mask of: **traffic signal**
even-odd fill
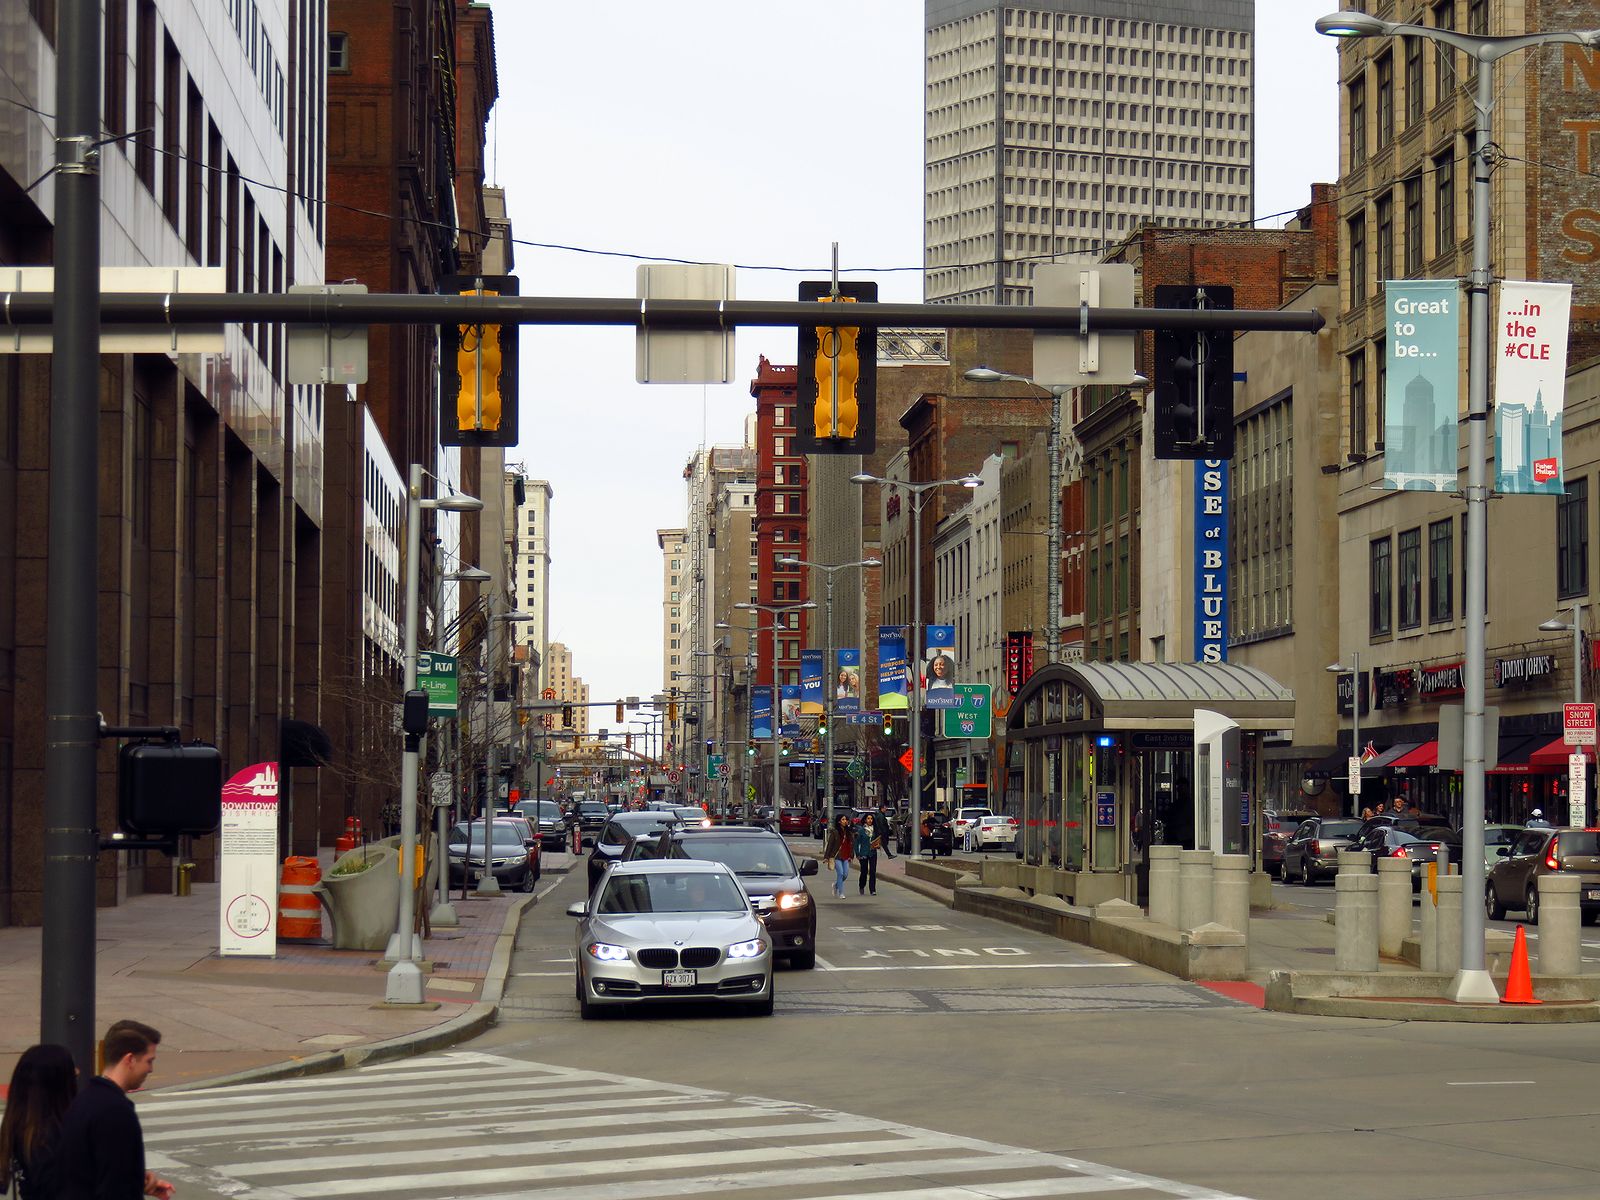
[[[625,748],[631,751],[632,745],[632,735],[631,732],[624,734],[625,740]]]
[[[574,723],[574,712],[572,703],[565,703],[562,709],[562,720],[564,728],[571,728]]]
[[[624,702],[620,700],[616,702],[616,721],[619,725],[623,723],[625,719],[624,714]]]
[[[748,743],[747,752],[747,756],[754,757],[758,752],[758,748],[756,742],[753,740]]]
[[[1155,457],[1159,459],[1227,459],[1233,456],[1234,439],[1233,380],[1233,330],[1185,331],[1159,329],[1155,331],[1154,387],[1155,391]],[[1155,307],[1173,309],[1232,310],[1233,288],[1225,286],[1157,285]]]
[[[866,454],[876,450],[876,403],[877,330],[870,326],[817,323],[848,319],[843,311],[837,317],[831,313],[799,327],[797,387],[796,451],[807,454]],[[799,300],[828,304],[875,303],[879,297],[876,282],[840,283],[836,296],[830,282],[806,281],[799,284]]]
[[[677,720],[677,700],[671,699],[668,705],[668,724],[675,724]]]
[[[518,327],[467,320],[440,325],[440,444],[454,446],[486,446],[515,447],[518,443]],[[519,283],[515,276],[456,276],[446,276],[439,282],[440,295],[479,296],[518,295]]]
[[[785,738],[780,742],[780,756],[787,758],[790,752],[791,745],[789,740]]]

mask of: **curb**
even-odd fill
[[[496,1024],[519,924],[525,909],[539,898],[529,894],[513,901],[494,946],[482,989],[482,998],[465,1012],[440,1025],[386,1040],[265,1065],[155,1091],[187,1092],[325,1074],[415,1056],[463,1042],[488,1030]]]

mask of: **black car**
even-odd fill
[[[1348,849],[1372,854],[1374,872],[1377,857],[1407,858],[1410,862],[1413,892],[1419,892],[1427,862],[1435,861],[1441,840],[1420,837],[1392,824],[1375,824],[1359,835]]]
[[[665,829],[674,829],[681,826],[681,821],[671,812],[646,810],[620,813],[610,817],[596,837],[587,865],[588,884],[591,893],[610,863],[620,859],[635,837],[653,837]]]
[[[953,855],[955,840],[952,827],[948,820],[936,812],[924,811],[921,818],[926,831],[921,834],[920,851],[936,858],[942,855],[947,857]],[[909,853],[912,843],[909,812],[906,812],[896,828],[895,838],[898,850]]]
[[[811,969],[815,964],[816,910],[802,877],[816,874],[819,866],[814,858],[796,863],[782,835],[766,829],[726,826],[707,828],[681,828],[668,831],[657,838],[637,837],[623,856],[626,861],[667,857],[720,862],[734,871],[773,939],[773,954],[786,957],[794,968]]]
[[[595,837],[606,825],[613,815],[604,802],[596,800],[583,800],[576,803],[569,815],[569,832],[572,820],[578,825],[583,843],[592,843]]]

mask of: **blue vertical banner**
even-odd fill
[[[1460,348],[1462,341],[1459,283],[1455,279],[1385,281],[1387,322],[1384,450],[1385,460],[1384,485],[1388,489],[1451,492],[1458,490]]]
[[[823,652],[818,649],[802,649],[800,656],[800,713],[808,715],[820,715],[824,712],[823,677]]]
[[[785,684],[781,686],[780,711],[780,733],[782,737],[798,737],[801,733],[800,716],[802,704],[801,697],[801,684]]]
[[[844,714],[858,713],[861,708],[861,685],[860,652],[859,648],[845,648],[837,650],[836,673],[833,683],[834,689],[834,711]]]
[[[908,707],[906,661],[906,643],[904,626],[880,626],[878,645],[878,708],[882,710],[904,710]]]
[[[751,738],[757,740],[770,740],[774,737],[773,718],[773,692],[771,687],[758,686],[751,689]]]
[[[924,708],[956,708],[959,702],[955,693],[956,675],[955,627],[951,625],[930,625],[925,628],[923,653],[924,657],[922,679]]]
[[[1194,527],[1195,531],[1193,571],[1194,589],[1194,657],[1197,662],[1227,662],[1228,626],[1229,513],[1230,463],[1225,458],[1197,461],[1195,471]]]

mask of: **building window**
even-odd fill
[[[1365,347],[1347,356],[1349,375],[1349,412],[1350,452],[1354,454],[1364,454],[1367,448],[1367,435]]]
[[[1403,181],[1404,225],[1404,269],[1406,277],[1414,277],[1421,273],[1424,255],[1423,248],[1422,181],[1420,176],[1414,176]]]
[[[1587,554],[1588,542],[1587,479],[1567,480],[1565,493],[1558,497],[1557,512],[1557,570],[1558,598],[1565,599],[1585,596],[1589,590]]]
[[[1453,520],[1447,519],[1429,524],[1429,622],[1447,622],[1453,619],[1453,581],[1454,577]]]
[[[1441,104],[1453,93],[1455,74],[1452,50],[1443,43],[1433,42],[1435,60],[1435,104]],[[1433,6],[1433,24],[1436,29],[1454,30],[1454,16],[1455,0],[1438,0]]]
[[[1351,166],[1361,165],[1367,158],[1366,133],[1366,84],[1365,75],[1348,85],[1349,142]]]
[[[1376,278],[1379,283],[1394,278],[1394,261],[1393,198],[1391,194],[1386,193],[1377,199],[1375,207],[1376,213]]]
[[[1422,39],[1418,37],[1403,38],[1404,58],[1404,79],[1406,111],[1406,123],[1409,128],[1421,123],[1424,110],[1422,51]]]
[[[1370,580],[1369,589],[1370,605],[1369,622],[1370,636],[1374,638],[1390,636],[1392,628],[1392,541],[1389,536],[1373,540],[1369,545]]]
[[[1421,532],[1419,527],[1399,533],[1398,538],[1399,603],[1399,629],[1417,628],[1421,623]]]
[[[1453,149],[1436,157],[1433,161],[1435,176],[1435,255],[1441,255],[1455,246],[1454,161]]]
[[[1364,214],[1348,219],[1349,245],[1350,304],[1352,308],[1367,298],[1366,240],[1366,221]]]
[[[1393,57],[1391,52],[1386,52],[1376,60],[1375,70],[1377,82],[1376,108],[1377,124],[1377,146],[1381,149],[1392,142],[1394,133],[1394,101]]]
[[[328,70],[332,73],[347,73],[351,70],[350,59],[349,34],[343,32],[330,32],[328,48]]]

